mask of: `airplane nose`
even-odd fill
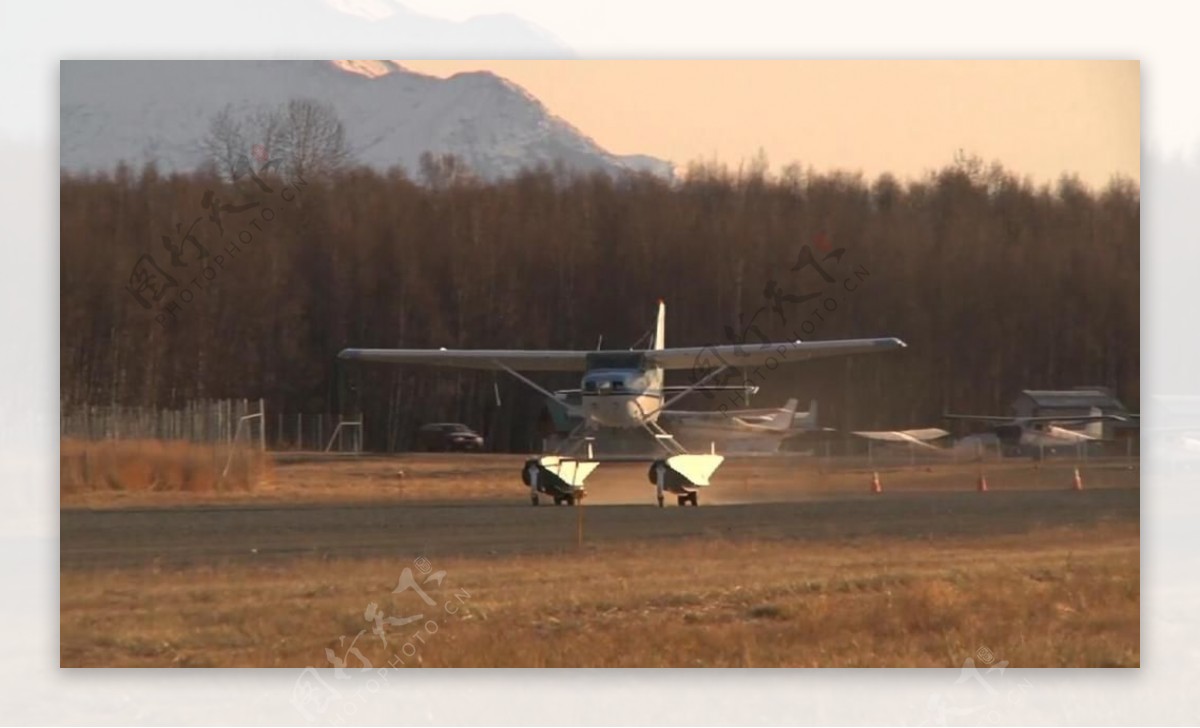
[[[638,402],[634,399],[630,399],[626,404],[625,410],[626,415],[630,420],[638,421],[644,416]]]

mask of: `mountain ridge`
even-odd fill
[[[671,163],[646,155],[620,155],[609,152],[568,121],[549,112],[541,101],[516,83],[488,71],[463,72],[444,79],[411,71],[395,61],[66,61],[62,63],[60,117],[60,166],[69,172],[104,171],[122,163],[138,166],[152,162],[165,172],[196,170],[207,162],[200,146],[216,114],[228,106],[235,115],[246,115],[302,97],[331,105],[344,125],[346,138],[356,162],[381,170],[399,166],[415,177],[422,153],[453,154],[484,179],[506,178],[529,166],[562,164],[578,171],[645,172],[671,177]]]

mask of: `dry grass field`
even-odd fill
[[[270,456],[253,449],[221,447],[177,441],[145,440],[107,440],[99,441],[63,440],[60,449],[60,493],[64,504],[119,504],[129,502],[177,502],[182,499],[218,499],[251,492],[261,483],[272,481]]]
[[[215,486],[212,453],[163,450],[137,443],[83,452],[64,443],[60,653],[62,666],[331,666],[329,656],[350,666],[376,666],[958,666],[983,647],[1012,666],[1137,666],[1140,662],[1138,469],[1123,458],[1084,464],[1085,493],[1069,493],[1075,463],[1020,461],[891,465],[785,458],[729,460],[697,509],[655,508],[644,465],[606,464],[593,476],[583,508],[531,507],[518,477],[522,456],[291,457],[256,466],[248,459],[241,487]],[[412,590],[393,593],[404,569],[422,552],[446,577],[424,585],[432,605]],[[871,473],[879,471],[884,493],[868,495]],[[577,546],[575,524],[586,518],[587,538]],[[974,493],[981,466],[990,492]]]
[[[706,666],[958,666],[984,646],[1012,666],[1137,666],[1139,662],[1139,537],[1136,522],[989,539],[961,538],[942,541],[863,539],[848,544],[705,540],[590,547],[577,551],[491,558],[438,557],[431,568],[447,572],[443,581],[424,585],[435,606],[427,606],[413,590],[392,594],[407,560],[316,560],[164,570],[152,566],[104,571],[70,571],[62,573],[61,664],[66,666],[330,666],[325,650],[351,667],[372,666]],[[407,617],[422,612],[422,620],[402,626],[381,625],[386,647],[367,617]]]

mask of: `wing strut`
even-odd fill
[[[497,359],[493,359],[493,363],[513,376],[550,399],[554,401],[558,401],[554,394],[518,372]]]

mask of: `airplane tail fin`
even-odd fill
[[[655,333],[655,338],[652,347],[655,350],[661,350],[665,348],[665,305],[664,301],[660,299],[658,309]]]
[[[786,402],[784,407],[770,417],[768,421],[765,425],[766,429],[773,431],[784,431],[791,428],[795,416],[798,403],[798,399],[792,398]]]

